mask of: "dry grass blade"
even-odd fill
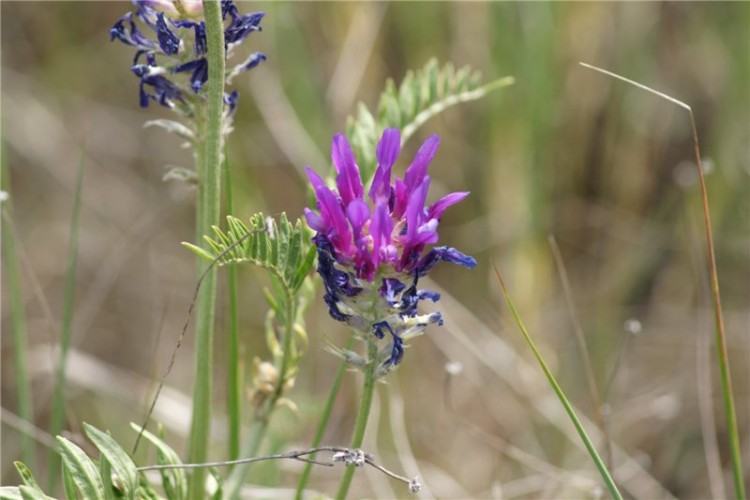
[[[722,392],[732,465],[736,498],[741,499],[746,498],[738,428],[737,424],[729,364],[723,315],[722,311],[711,222],[710,218],[708,198],[695,120],[692,108],[687,104],[661,92],[617,74],[592,65],[580,62],[582,66],[622,81],[660,97],[687,110],[690,120],[693,145],[702,200],[703,213],[706,233],[706,242],[711,293],[713,301],[717,350],[721,380]]]

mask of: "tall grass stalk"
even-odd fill
[[[341,386],[344,374],[348,365],[345,359],[341,359],[340,363],[332,384],[318,424],[315,435],[311,444],[311,448],[315,448],[319,446],[324,436],[332,412],[333,406]],[[295,500],[302,500],[302,496],[308,482],[314,463],[308,462],[305,467],[298,483],[295,495]],[[346,348],[347,351],[351,349],[354,343],[354,337],[351,335]],[[316,455],[311,455],[310,459],[314,459]]]
[[[644,85],[609,71],[581,62],[582,66],[604,74],[646,91],[681,107],[687,111],[689,115],[694,152],[700,188],[706,236],[707,258],[707,264],[714,312],[715,328],[715,335],[722,393],[732,467],[736,499],[742,500],[746,498],[742,460],[742,455],[733,394],[726,339],[720,294],[707,191],[704,175],[695,120],[692,108],[684,102]]]
[[[514,305],[498,270],[495,267],[495,274],[504,297],[513,316],[526,341],[533,353],[544,373],[550,385],[553,389],[572,422],[597,468],[606,486],[612,497],[617,500],[622,500],[622,496],[607,467],[601,458],[577,416],[571,404],[565,395],[543,358],[530,335],[527,331]]]
[[[209,234],[213,225],[218,223],[220,207],[222,128],[225,63],[224,32],[220,3],[215,0],[203,0],[206,29],[208,70],[207,95],[205,114],[196,118],[199,141],[196,150],[197,171],[199,178],[196,212],[196,241],[201,242],[204,234]],[[189,461],[194,462],[206,462],[210,432],[212,379],[213,333],[216,296],[216,272],[213,268],[207,275],[199,293],[196,310],[195,376],[189,450]],[[191,475],[189,497],[197,500],[204,498],[205,469],[199,468]],[[208,264],[198,257],[198,274],[202,273]]]
[[[28,340],[22,288],[21,283],[21,271],[17,253],[16,240],[13,225],[11,203],[12,199],[3,201],[2,223],[3,270],[6,277],[7,288],[5,291],[9,297],[11,322],[13,333],[13,360],[15,367],[15,380],[18,403],[18,415],[23,421],[33,425],[34,421],[33,400],[33,393],[27,367],[27,344]],[[32,470],[36,467],[36,448],[33,436],[25,431],[21,433],[21,458]],[[3,174],[2,187],[8,190],[7,173],[3,164]]]
[[[60,348],[52,406],[50,425],[50,434],[55,437],[62,432],[65,419],[65,387],[67,363],[71,335],[74,306],[75,279],[77,265],[79,222],[84,166],[84,156],[82,151],[79,159],[72,217],[71,221],[69,241],[68,262],[64,298],[60,339]],[[48,481],[48,491],[55,491],[60,474],[61,458],[57,450],[53,450],[49,456]]]
[[[227,419],[229,440],[228,445],[228,459],[234,460],[239,458],[241,436],[240,431],[242,408],[242,381],[239,334],[238,329],[237,288],[237,266],[228,266],[227,273],[228,308],[228,331],[227,384]],[[227,214],[233,214],[234,210],[231,175],[228,159],[225,153],[224,169],[225,179],[225,210]]]

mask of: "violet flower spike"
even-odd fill
[[[368,342],[389,341],[378,354],[378,376],[384,376],[402,361],[407,340],[423,333],[428,324],[443,322],[440,312],[420,315],[417,306],[421,300],[439,301],[439,294],[417,288],[419,278],[425,276],[440,260],[472,268],[476,266],[476,260],[451,247],[441,246],[425,251],[428,246],[437,243],[439,221],[446,209],[464,199],[469,192],[450,193],[431,205],[426,205],[430,183],[428,168],[439,147],[439,139],[435,134],[427,139],[406,171],[403,179],[396,177],[392,180],[392,169],[400,153],[401,138],[399,129],[391,128],[384,131],[376,150],[378,166],[366,196],[358,165],[350,145],[343,134],[336,134],[332,141],[332,160],[336,171],[335,190],[330,188],[318,174],[307,166],[305,170],[316,197],[316,210],[305,208],[307,224],[317,233],[313,240],[318,250],[318,269],[326,288],[325,300],[332,318],[348,324],[359,338]]]
[[[207,46],[202,4],[200,0],[133,0],[135,10],[126,14],[116,22],[110,30],[110,38],[137,49],[136,61],[144,54],[149,65],[134,63],[131,69],[140,80],[139,103],[144,109],[152,101],[179,112],[188,117],[193,115],[190,94],[200,94],[207,80],[208,66],[206,55]],[[228,58],[231,54],[231,49],[245,41],[251,33],[262,30],[260,25],[265,13],[259,12],[240,14],[233,0],[222,0],[222,14],[225,24],[225,53]],[[266,60],[266,54],[255,52],[227,72],[227,83],[238,74],[253,69]],[[227,115],[231,115],[236,107],[238,93],[230,90],[224,97]]]

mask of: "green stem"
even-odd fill
[[[197,170],[199,179],[196,224],[197,241],[202,241],[204,235],[209,234],[211,226],[218,223],[220,207],[222,127],[225,64],[224,31],[220,5],[217,0],[203,0],[206,28],[208,71],[206,112],[195,117],[199,143],[196,147]],[[196,318],[195,377],[189,453],[189,460],[194,463],[206,461],[210,431],[212,372],[213,332],[216,294],[216,273],[213,269],[206,275],[197,299]],[[192,474],[189,496],[194,499],[204,498],[205,469],[199,468]],[[202,273],[208,264],[198,258],[198,272]]]
[[[63,309],[63,314],[60,343],[60,355],[57,368],[56,384],[53,399],[53,404],[50,427],[50,434],[55,437],[62,432],[65,420],[65,401],[64,392],[66,376],[67,360],[69,349],[72,326],[75,285],[75,279],[77,264],[78,237],[80,206],[82,195],[83,168],[84,160],[82,152],[78,167],[77,179],[70,233],[68,263]],[[55,449],[50,455],[49,472],[49,491],[55,491],[60,471],[61,457]]]
[[[227,270],[227,280],[229,307],[229,326],[227,381],[227,404],[229,435],[229,444],[228,449],[229,459],[235,460],[239,458],[240,448],[240,428],[242,404],[242,387],[240,365],[240,345],[238,327],[237,287],[237,271],[236,266],[229,266]],[[224,166],[226,202],[226,213],[233,214],[233,205],[232,186],[230,170],[228,164],[228,160],[225,159]]]
[[[334,403],[338,394],[345,371],[348,365],[345,359],[342,359],[340,363],[323,410],[320,421],[317,428],[316,433],[310,446],[312,448],[318,447],[322,441],[329,420],[331,415]],[[298,483],[295,495],[295,500],[302,500],[302,495],[307,485],[314,464],[311,462],[307,462]],[[345,350],[350,350],[354,342],[354,336],[350,336],[349,342]],[[311,460],[315,458],[315,454],[308,456]]]
[[[27,331],[21,284],[21,275],[12,220],[11,199],[4,202],[2,233],[2,240],[4,265],[3,269],[6,274],[8,287],[6,291],[10,300],[10,311],[13,334],[13,346],[18,404],[18,414],[26,422],[34,424],[34,416],[32,400],[32,388],[27,368]],[[36,451],[34,437],[25,431],[21,435],[21,457],[25,464],[33,471],[36,466]],[[3,187],[7,189],[7,184],[3,181]]]
[[[516,323],[521,331],[526,342],[529,346],[552,388],[572,422],[599,472],[610,494],[614,500],[622,500],[623,498],[607,467],[597,451],[570,403],[545,361],[532,338],[526,329],[498,271],[495,269],[496,276],[503,295]]]
[[[377,344],[368,338],[368,364],[365,373],[365,378],[356,421],[354,433],[350,447],[353,450],[360,448],[363,442],[372,403],[376,381],[377,355]],[[339,500],[345,500],[356,468],[350,464],[346,469],[338,490],[336,497]]]
[[[268,427],[271,415],[283,393],[290,361],[292,341],[294,333],[295,313],[295,297],[287,293],[284,297],[284,331],[282,341],[282,357],[277,362],[276,367],[279,373],[277,383],[273,394],[263,402],[256,412],[255,418],[247,440],[241,451],[241,457],[246,458],[256,456]],[[234,466],[224,486],[224,499],[233,499],[237,497],[250,467],[250,462]]]

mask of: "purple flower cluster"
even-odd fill
[[[202,19],[202,3],[198,0],[134,0],[135,12],[130,12],[118,20],[110,30],[110,37],[137,49],[131,70],[140,80],[140,107],[147,107],[152,100],[166,107],[173,108],[177,105],[184,104],[189,97],[188,87],[195,94],[200,92],[208,78],[207,48],[205,23]],[[261,30],[260,23],[264,15],[263,11],[241,15],[232,0],[221,0],[222,14],[225,24],[225,48],[227,55],[253,32]],[[267,58],[263,53],[255,52],[228,73],[232,76],[255,67]],[[236,107],[238,92],[225,94],[225,102],[230,112]],[[154,33],[151,37],[145,35],[139,28],[136,19]],[[189,74],[189,82],[183,85],[178,78],[179,74]]]
[[[425,299],[438,301],[438,293],[417,289],[418,279],[424,276],[441,260],[472,268],[477,264],[475,260],[453,248],[442,246],[425,251],[426,247],[437,242],[439,220],[448,207],[464,199],[468,192],[451,193],[430,205],[426,204],[430,183],[427,169],[439,146],[439,138],[433,135],[424,142],[402,178],[396,177],[391,182],[392,168],[400,154],[401,140],[399,129],[385,129],[376,151],[378,166],[367,195],[350,145],[342,134],[335,135],[332,142],[332,159],[337,174],[335,190],[328,187],[320,176],[307,166],[306,171],[317,198],[317,211],[304,209],[308,225],[317,233],[313,240],[318,249],[319,262],[318,271],[326,286],[325,300],[334,319],[346,322],[356,330],[372,332],[379,340],[389,333],[392,341],[383,354],[382,366],[388,368],[397,365],[403,356],[403,340],[422,333],[428,324],[443,322],[439,313],[421,316],[417,312],[418,301]]]

